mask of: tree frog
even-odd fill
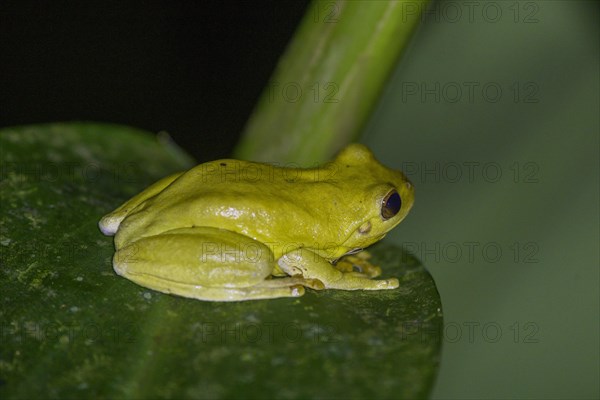
[[[158,181],[102,218],[98,224],[104,235],[114,235],[115,249],[113,266],[116,273],[142,286],[163,292],[208,301],[237,301],[302,296],[306,287],[314,289],[372,290],[393,289],[399,286],[399,279],[373,279],[381,273],[381,269],[370,264],[364,248],[380,240],[406,217],[414,202],[414,187],[404,175],[379,163],[367,146],[355,143],[347,146],[329,163],[321,167],[302,169],[229,159],[223,159],[201,164],[187,171],[174,174]]]

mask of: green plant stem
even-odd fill
[[[399,0],[389,1],[314,1],[308,9],[293,39],[282,58],[246,126],[243,136],[234,153],[237,158],[265,161],[296,162],[305,166],[309,163],[324,161],[350,141],[355,140],[375,106],[384,85],[427,5],[429,0]]]

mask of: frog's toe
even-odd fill
[[[399,287],[399,280],[396,278],[391,278],[389,279],[377,280],[378,285],[380,289],[395,289]]]
[[[305,282],[304,286],[308,287],[315,290],[321,290],[325,289],[325,286],[323,282],[318,279],[305,279],[304,282]]]
[[[382,272],[382,270],[379,266],[375,266],[371,265],[372,268],[368,273],[371,278],[380,276]]]
[[[380,276],[382,272],[381,268],[378,266],[373,265],[369,263],[364,263],[366,264],[354,264],[354,269],[370,278],[374,278]]]
[[[293,297],[299,297],[304,295],[305,293],[305,291],[304,286],[300,285],[295,285],[290,287],[290,296]]]
[[[370,277],[367,275],[363,273],[359,272],[347,272],[343,274],[346,278],[350,277],[364,279],[368,280]]]
[[[364,276],[369,278],[373,278],[377,277],[381,275],[382,271],[380,267],[372,264],[368,261],[369,255],[363,255],[364,251],[355,255],[349,255],[344,257],[336,263],[335,268],[345,273],[350,273],[350,272],[362,274]]]

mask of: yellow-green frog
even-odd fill
[[[381,280],[371,279],[381,274],[381,269],[370,264],[364,248],[380,240],[405,217],[413,205],[414,188],[401,172],[390,169],[379,163],[368,148],[360,144],[350,144],[331,162],[323,167],[305,169],[278,167],[274,165],[226,159],[201,164],[189,170],[163,178],[101,219],[99,226],[104,235],[115,235],[116,252],[113,259],[113,267],[118,274],[142,286],[163,292],[207,301],[235,301],[302,296],[305,286],[314,289],[374,290],[398,288],[399,283],[396,278]]]

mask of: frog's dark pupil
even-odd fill
[[[401,207],[401,199],[399,194],[395,191],[393,191],[384,198],[382,210],[382,216],[385,220],[391,218],[396,215],[399,211]]]

